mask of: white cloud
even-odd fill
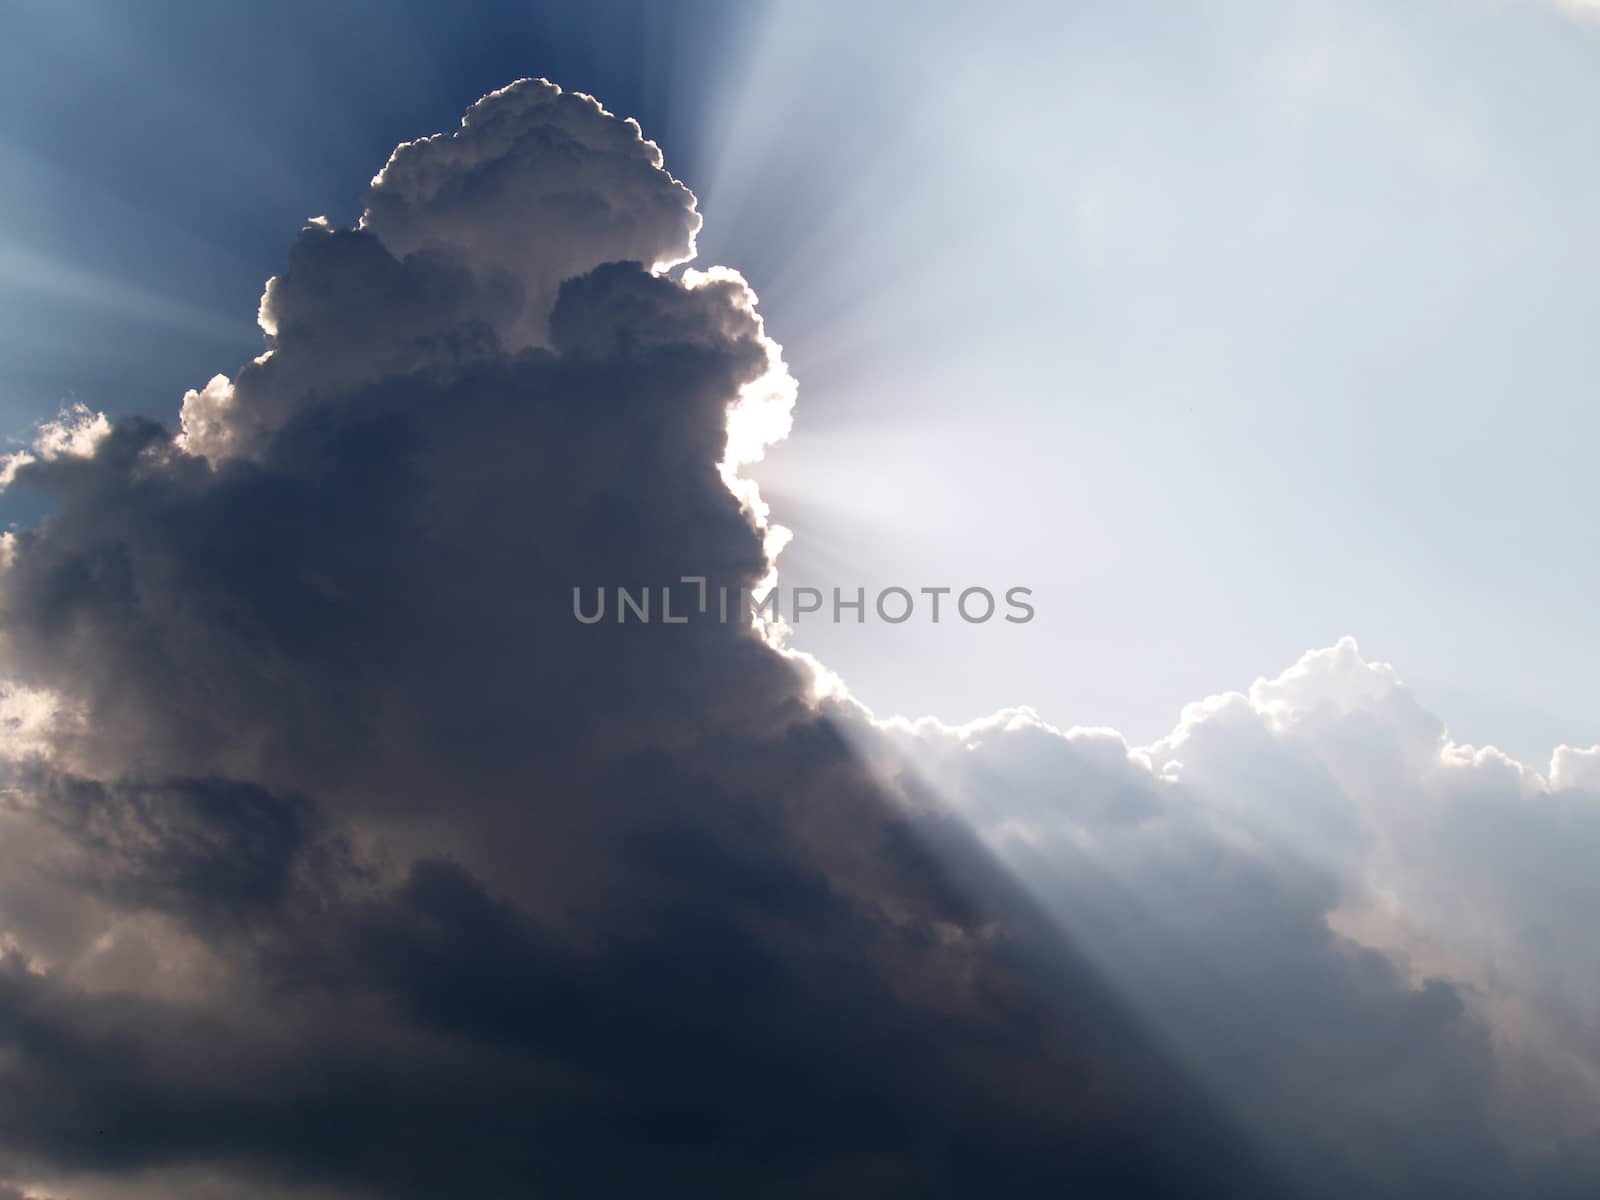
[[[111,430],[106,414],[91,410],[80,401],[63,407],[55,419],[37,424],[29,449],[17,451],[0,457],[0,492],[12,483],[18,470],[30,463],[41,460],[50,461],[65,457],[87,458],[93,455],[99,443]]]
[[[1354,1086],[1334,1066],[1309,1066],[1312,1045],[1359,1058],[1383,1018],[1363,1011],[1349,974],[1327,973],[1324,957],[1373,953],[1420,994],[1438,977],[1504,1045],[1484,1094],[1523,1094],[1521,1118],[1551,1121],[1558,1137],[1594,1137],[1600,1088],[1600,1020],[1591,999],[1600,992],[1600,960],[1592,934],[1600,908],[1600,749],[1557,749],[1548,778],[1494,749],[1457,745],[1387,663],[1366,661],[1348,638],[1247,689],[1190,704],[1172,733],[1145,748],[1130,747],[1114,730],[1055,730],[1023,710],[957,728],[896,720],[878,726],[972,824],[1091,957],[1126,988],[1212,1082],[1235,1095],[1256,1124],[1293,1123],[1290,1103],[1274,1115],[1274,1095],[1299,1077],[1307,1096]],[[1263,1066],[1259,1079],[1235,1088],[1233,1054],[1256,1053],[1230,1019],[1196,1014],[1268,1003],[1283,1071]],[[1320,1117],[1314,1109],[1286,1140],[1301,1144]],[[1327,994],[1290,1000],[1300,984]]]
[[[1550,778],[1552,787],[1558,790],[1579,790],[1600,794],[1600,745],[1583,750],[1563,745],[1555,750],[1552,761]]]

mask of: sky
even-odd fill
[[[1600,1185],[1600,963],[1593,954],[1600,785],[1589,610],[1594,279],[1595,13],[1548,0],[1391,5],[1230,3],[910,8],[854,5],[10,6],[0,47],[0,425],[0,1103],[0,1200],[579,1195],[1282,1197],[1591,1197]],[[882,588],[1029,588],[1032,621],[873,620]],[[685,582],[720,592],[865,590],[867,620],[721,621]],[[671,591],[683,622],[627,620],[617,589]]]
[[[1018,6],[975,22],[963,9],[689,4],[661,7],[486,5],[462,19],[433,6],[208,12],[183,4],[14,6],[8,40],[0,421],[14,439],[68,401],[170,419],[181,394],[260,349],[249,313],[292,228],[318,212],[343,220],[366,166],[416,129],[440,127],[483,90],[534,69],[640,119],[708,215],[701,258],[741,269],[761,297],[806,393],[792,438],[758,474],[796,540],[784,563],[789,582],[822,587],[1029,586],[1041,600],[1031,629],[814,626],[797,640],[835,665],[876,711],[964,720],[1023,701],[1057,724],[1110,724],[1146,742],[1170,729],[1183,703],[1275,671],[1305,649],[1349,634],[1420,688],[1460,738],[1546,767],[1553,747],[1600,737],[1588,601],[1598,583],[1588,528],[1595,288],[1596,23],[1578,5],[1457,0],[1397,14],[1385,6],[1227,3],[1164,6]]]

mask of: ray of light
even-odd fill
[[[35,294],[63,300],[77,306],[114,313],[119,316],[177,328],[232,343],[251,336],[252,326],[245,322],[223,318],[210,311],[128,281],[112,278],[63,260],[43,256],[13,243],[0,243],[0,283],[24,294]]]

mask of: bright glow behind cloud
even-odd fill
[[[1171,735],[1136,749],[1111,728],[1058,730],[1023,706],[963,725],[873,720],[830,675],[809,696],[785,659],[738,624],[606,625],[576,638],[565,605],[571,583],[702,570],[740,586],[770,575],[782,531],[741,473],[788,432],[796,387],[739,274],[651,271],[695,238],[696,204],[637,131],[586,99],[531,79],[484,98],[457,134],[406,143],[375,180],[362,229],[311,223],[262,301],[271,352],[186,397],[182,434],[80,414],[42,433],[32,468],[63,500],[50,522],[9,539],[0,592],[5,667],[23,683],[0,696],[18,799],[2,807],[0,1016],[27,1016],[1,1082],[57,1098],[5,1128],[19,1162],[116,1188],[121,1158],[87,1160],[56,1127],[95,1128],[140,1097],[139,1150],[167,1189],[191,1163],[225,1161],[251,1182],[360,1179],[369,1192],[505,1191],[508,1153],[587,1174],[648,1097],[674,1130],[705,1138],[693,1164],[739,1195],[777,1161],[836,1195],[1005,1176],[1024,1194],[1084,1181],[1125,1194],[1204,1194],[1281,1196],[1236,1159],[1220,1105],[1291,1179],[1329,1194],[1556,1195],[1552,1181],[1593,1182],[1592,1061],[1596,964],[1580,952],[1596,908],[1594,751],[1559,750],[1547,778],[1500,753],[1457,744],[1388,667],[1343,641],[1248,689],[1189,705]],[[650,1137],[607,1157],[608,1195],[636,1195],[682,1164]],[[317,1103],[378,1160],[255,1117]],[[974,831],[1055,922],[1043,924],[971,842]],[[99,1055],[108,1011],[133,1054]],[[1167,1046],[1206,1086],[1200,1097],[1164,1065]],[[305,1077],[283,1068],[320,1047]],[[754,1128],[753,1153],[724,1153]]]

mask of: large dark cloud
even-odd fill
[[[374,182],[358,229],[308,225],[262,301],[267,353],[186,397],[180,430],[69,414],[10,475],[55,499],[51,517],[0,546],[0,706],[8,775],[0,826],[0,1176],[82,1197],[801,1195],[1192,1197],[1559,1195],[1553,1180],[1596,1178],[1567,1140],[1529,1154],[1497,1107],[1508,1095],[1491,1027],[1458,980],[1406,971],[1388,954],[1332,930],[1343,881],[1288,846],[1252,842],[1199,802],[1205,756],[1185,752],[1191,792],[1116,741],[1070,740],[1021,719],[978,733],[884,730],[846,702],[819,706],[804,670],[743,623],[578,624],[572,588],[662,586],[689,575],[737,594],[770,570],[763,509],[728,471],[784,425],[793,387],[741,281],[729,272],[658,274],[690,253],[699,215],[650,142],[587,99],[527,80],[476,104],[459,132],[403,146]],[[1305,796],[1335,844],[1362,842],[1338,782],[1242,721],[1211,759],[1252,765],[1209,789],[1248,807],[1252,783]]]
[[[740,622],[580,626],[570,613],[572,587],[660,585],[692,574],[737,591],[767,573],[761,523],[723,478],[729,406],[788,394],[743,282],[727,274],[670,278],[646,267],[686,256],[699,217],[650,144],[588,100],[528,81],[476,105],[459,135],[404,146],[374,185],[361,229],[307,228],[262,303],[269,353],[188,398],[179,435],[134,419],[15,470],[58,504],[50,519],[9,539],[0,598],[12,725],[0,983],[3,1088],[0,1171],[89,1195],[290,1193],[388,1196],[952,1194],[1246,1195],[1268,1172],[1119,1003],[1007,887],[963,827],[899,804],[865,770],[786,660]]]

